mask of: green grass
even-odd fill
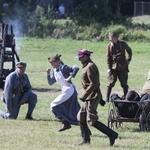
[[[145,16],[140,16],[132,17],[132,21],[133,23],[146,24],[150,24],[150,16],[148,15],[143,15]]]
[[[81,150],[85,149],[92,150],[99,150],[97,149],[108,150],[110,149],[115,150],[126,150],[133,149],[142,150],[140,149],[148,150],[150,146],[149,140],[150,136],[149,132],[139,132],[139,123],[124,123],[122,128],[114,129],[119,133],[119,137],[113,147],[109,148],[109,139],[103,134],[91,126],[90,128],[92,132],[91,140],[91,144],[89,145],[79,147],[79,146],[74,145],[79,143],[83,139],[81,139],[79,126],[74,126],[69,130],[59,133],[58,130],[61,126],[61,124],[53,115],[49,110],[50,104],[54,99],[60,92],[60,87],[57,82],[55,85],[51,86],[48,85],[46,77],[46,69],[51,67],[47,60],[49,56],[57,53],[62,54],[62,59],[66,64],[71,65],[78,65],[80,68],[80,70],[76,77],[73,80],[80,96],[81,90],[81,81],[80,83],[81,67],[82,67],[79,61],[75,57],[79,48],[87,48],[93,50],[92,59],[97,65],[99,69],[100,73],[101,88],[103,96],[105,97],[106,88],[107,84],[107,77],[106,54],[106,50],[107,42],[97,42],[79,41],[75,41],[67,39],[58,40],[50,39],[39,39],[25,38],[23,39],[17,39],[16,42],[18,53],[21,60],[27,62],[27,71],[26,71],[29,76],[32,85],[35,90],[34,91],[38,96],[38,102],[33,117],[37,120],[33,121],[28,121],[24,120],[27,108],[27,105],[22,105],[19,116],[17,120],[4,120],[0,118],[0,149],[7,149],[5,150],[13,149],[18,150],[22,149],[27,150],[62,150],[60,149],[67,150],[73,149],[76,150]],[[149,59],[150,55],[149,50],[149,43],[128,43],[133,50],[133,59],[130,65],[129,82],[130,89],[133,89],[141,93],[141,89],[143,84],[147,78],[147,74],[149,69],[150,63]],[[107,122],[109,103],[104,107],[99,106],[98,109],[99,120],[106,124]],[[122,95],[122,90],[118,81],[112,92]],[[0,103],[0,109],[4,109],[2,103]]]

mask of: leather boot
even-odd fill
[[[103,106],[105,105],[105,101],[102,99],[101,98],[99,103],[102,107]]]
[[[84,123],[80,123],[81,134],[83,139],[84,140],[80,143],[78,144],[81,145],[86,144],[90,144],[90,135],[91,133],[87,125],[87,123],[82,124]]]
[[[62,120],[62,126],[59,130],[59,132],[66,130],[71,128],[71,126],[69,122],[64,120]]]
[[[112,146],[115,142],[116,138],[117,140],[118,134],[119,133],[117,133],[102,123],[98,121],[96,121],[93,126],[100,131],[108,136],[110,141],[110,146]]]
[[[100,99],[99,104],[102,106],[104,106],[106,102],[103,100],[103,97],[101,91],[99,91],[100,93]]]
[[[32,118],[31,114],[27,114],[25,118],[27,120],[33,120],[33,116]]]
[[[107,87],[106,96],[106,102],[109,102],[110,94],[112,89],[113,88],[109,86]]]
[[[128,91],[128,87],[124,87],[123,89],[124,95],[124,100]]]

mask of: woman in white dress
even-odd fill
[[[56,55],[49,57],[48,60],[53,68],[52,72],[51,69],[47,69],[47,79],[50,86],[56,82],[59,82],[61,86],[61,94],[55,98],[53,102],[51,104],[51,111],[54,113],[55,117],[56,117],[62,121],[62,126],[59,130],[59,132],[66,130],[71,128],[71,124],[76,125],[78,125],[77,116],[77,114],[80,108],[80,106],[77,100],[77,92],[74,85],[72,84],[71,79],[73,77],[75,77],[79,69],[77,66],[70,67],[70,66],[63,64],[63,63],[60,59],[61,55],[57,54]]]

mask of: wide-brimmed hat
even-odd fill
[[[17,68],[23,68],[27,66],[28,65],[24,62],[18,62],[16,65]]]
[[[48,60],[51,64],[51,62],[55,62],[60,60],[60,57],[63,56],[59,54],[55,54],[55,55],[48,57]]]
[[[90,50],[86,49],[80,49],[77,54],[78,59],[79,58],[85,55],[89,57],[90,57],[91,53],[94,53]]]

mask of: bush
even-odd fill
[[[48,6],[48,10],[46,10],[42,7],[41,6],[37,6],[35,11],[31,13],[31,12],[28,13],[27,18],[28,18],[27,22],[26,33],[28,36],[35,37],[41,37],[39,38],[50,36],[52,35],[53,31],[57,26],[55,22],[54,21],[53,9],[49,7]]]

